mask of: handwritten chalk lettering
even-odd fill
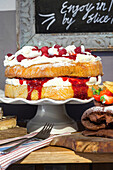
[[[107,10],[106,5],[106,3],[104,2],[100,2],[96,3],[97,7],[96,8],[97,12],[99,10],[106,11]]]
[[[86,6],[86,13],[83,17],[82,20],[85,20],[90,12],[95,8],[93,4],[91,3],[92,4],[88,3]]]
[[[87,24],[88,22],[88,24],[92,22],[95,23],[107,23],[111,18],[110,19],[108,15],[104,16],[100,16],[100,14],[98,14],[98,11],[96,14],[92,14],[88,16]]]
[[[112,15],[113,9],[113,0],[109,0],[109,2],[107,1],[97,0],[95,4],[95,1],[87,2],[83,4],[80,4],[85,1],[81,1],[79,5],[76,1],[72,1],[76,3],[77,4],[71,4],[69,0],[65,0],[61,5],[61,9],[59,9],[59,13],[60,17],[62,14],[61,21],[61,25],[65,26],[65,29],[68,30],[69,30],[71,26],[79,20],[79,21],[81,25],[83,20],[85,24],[96,24],[96,23],[101,24],[110,23],[108,24],[113,24],[113,19]],[[53,12],[54,13],[44,14],[38,13],[39,16],[44,18],[44,19],[41,24],[42,25],[46,24],[46,30],[50,30],[51,26],[56,22],[57,22],[56,17],[57,13]]]
[[[88,15],[88,13],[94,9],[95,7],[94,8],[93,3],[89,4],[91,3],[88,3],[84,5],[80,6],[81,5],[75,5],[77,6],[73,5],[67,6],[68,2],[69,1],[65,1],[62,5],[61,12],[60,10],[61,14],[70,13],[72,13],[72,17],[75,17],[76,16],[78,12],[82,12],[82,11],[86,10],[87,14],[86,15]]]
[[[113,17],[111,20],[111,24],[113,24]]]
[[[79,16],[79,13],[84,12],[86,13],[82,16],[81,20],[85,20],[87,24],[92,23],[100,23],[100,24],[109,22],[111,20],[110,24],[111,23],[113,23],[113,21],[112,17],[107,14],[108,15],[101,15],[100,13],[96,12],[97,13],[92,13],[93,9],[95,9],[97,11],[104,11],[102,12],[109,10],[109,12],[112,8],[113,2],[113,0],[111,0],[109,7],[109,9],[107,9],[107,7],[106,2],[98,2],[94,5],[93,3],[89,3],[81,5],[81,6],[77,4],[78,5],[68,5],[68,1],[65,1],[62,5],[61,11],[60,11],[63,16],[62,24],[64,25],[67,24],[66,29],[67,31],[71,25],[76,21],[76,17],[78,13]],[[66,16],[68,15],[66,14],[71,14],[70,18]]]
[[[76,21],[72,19],[74,18],[70,18],[66,16],[66,14],[65,12],[62,22],[63,25],[67,23],[68,25],[66,28],[67,31],[71,25]]]
[[[49,21],[50,21],[50,22],[47,27],[46,30],[49,30],[50,26],[56,21],[55,17],[55,13],[50,13],[52,14],[44,14],[46,15],[42,14],[39,14],[39,16],[48,18],[41,23],[42,25]]]
[[[62,24],[64,24],[62,25],[67,24],[66,30],[70,29],[68,28],[76,21],[72,18],[76,17],[76,16],[78,12],[82,12],[82,11],[86,10],[86,14],[84,15],[83,20],[87,18],[87,17],[90,12],[91,11],[95,8],[94,7],[92,3],[91,4],[89,3],[86,4],[81,6],[79,5],[74,6],[76,5],[69,5],[71,6],[66,5],[68,4],[68,1],[65,1],[62,5],[61,12],[60,10],[61,14],[64,14]],[[67,16],[67,13],[72,13],[72,17],[70,18],[65,16]]]
[[[65,8],[67,8],[67,5],[64,5],[68,3],[68,1],[65,1],[62,5],[61,13],[63,14],[67,12],[67,10],[64,11]]]
[[[74,5],[67,6],[68,2],[69,1],[65,1],[62,5],[61,11],[60,9],[61,14],[70,13],[71,13],[72,10],[72,14],[74,14],[73,18],[74,17],[75,17],[79,10],[79,5],[76,6]]]
[[[111,1],[108,11],[109,13],[111,11],[113,4],[113,0],[111,0]]]
[[[77,6],[73,5],[71,5],[67,7],[68,11],[66,12],[70,13],[72,10],[72,16],[75,17],[80,10],[80,12],[84,11],[85,7],[86,9],[86,5],[82,5],[80,8],[80,5],[75,5]]]

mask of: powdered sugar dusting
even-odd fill
[[[113,106],[107,106],[103,107],[99,106],[95,106],[93,107],[92,107],[88,109],[84,112],[85,115],[85,113],[89,114],[95,112],[105,112],[103,113],[108,112],[109,112],[113,113]]]

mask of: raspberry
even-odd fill
[[[61,46],[57,44],[53,47],[59,49]]]
[[[41,48],[42,54],[46,53],[47,55],[48,53],[48,48],[49,47],[45,46]]]
[[[13,55],[10,53],[7,54],[8,58],[9,57]]]
[[[20,62],[24,59],[27,59],[21,54],[20,53],[17,57],[17,61]]]
[[[61,55],[61,56],[66,54],[67,53],[66,49],[62,48],[64,49],[59,50],[59,55]]]
[[[74,50],[76,53],[81,53],[81,47],[80,46],[78,47]]]

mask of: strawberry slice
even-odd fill
[[[110,96],[104,95],[100,97],[100,101],[105,104],[113,104],[113,96]]]
[[[97,90],[96,90],[93,88],[92,87],[93,92],[93,96],[96,101],[99,101],[103,103],[104,104],[113,104],[113,93],[111,92],[107,89],[104,90],[100,88]]]
[[[113,93],[106,89],[107,90],[100,91],[100,96],[106,95],[109,96],[113,96]]]
[[[100,101],[100,95],[95,94],[94,96],[93,94],[93,96],[96,101]]]

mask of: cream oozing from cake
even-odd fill
[[[93,55],[89,54],[85,55],[86,54],[77,54],[76,61],[77,62],[91,62],[100,60],[100,57],[97,56],[96,59]]]
[[[43,87],[47,87],[54,86],[60,87],[71,86],[71,84],[68,80],[64,81],[63,80],[61,77],[55,77],[55,78],[48,80],[45,84],[44,82]],[[6,84],[8,84],[12,85],[17,86],[21,85],[19,80],[20,79],[12,78],[7,78],[6,80]],[[23,84],[22,85],[27,85],[26,80],[23,80]]]
[[[68,80],[68,78],[65,82],[62,78],[63,77],[57,77],[53,78],[49,80],[43,84],[43,87],[48,87],[52,86],[63,87],[67,87],[71,86],[71,84]],[[27,85],[26,81],[24,78],[23,83],[24,84],[20,84],[20,83],[19,79],[15,78],[7,78],[6,80],[6,84],[8,84],[16,86],[23,85]],[[101,83],[101,76],[100,75],[97,77],[90,77],[88,82],[85,83],[88,85],[97,85]]]
[[[97,85],[101,84],[101,76],[99,74],[98,78],[96,77],[90,77],[90,78],[88,82],[85,83],[88,85]]]
[[[5,80],[6,84],[8,84],[12,85],[17,86],[21,85],[19,79],[13,78],[8,78]],[[24,80],[22,85],[27,85],[26,81]]]
[[[49,80],[45,83],[44,83],[43,87],[48,87],[52,86],[63,87],[71,86],[71,84],[68,80],[64,81],[63,80],[63,79],[59,77],[55,77],[55,78]]]
[[[42,54],[41,50],[32,50],[36,48],[32,46],[25,46],[14,54],[14,55],[9,56],[7,55],[5,56],[4,65],[5,67],[8,66],[12,67],[10,66],[20,65],[26,68],[32,65],[38,64],[37,65],[49,63],[56,64],[54,63],[59,63],[61,66],[61,63],[66,63],[70,64],[80,62],[94,62],[100,60],[102,58],[93,56],[90,52],[85,52],[84,46],[81,46],[81,52],[83,53],[75,53],[75,51],[73,51],[77,48],[73,45],[69,45],[71,46],[68,46],[64,49],[68,52],[67,53],[62,55],[63,56],[54,56],[55,55],[58,55],[58,49],[54,47],[54,46],[48,49],[48,51],[49,55],[53,55],[53,56],[53,57],[48,57],[43,54]],[[71,55],[73,52],[75,55],[75,60],[67,57],[65,57]],[[18,55],[22,55],[26,58],[24,58],[20,61],[17,60]],[[64,48],[62,47],[58,48],[60,49]]]

